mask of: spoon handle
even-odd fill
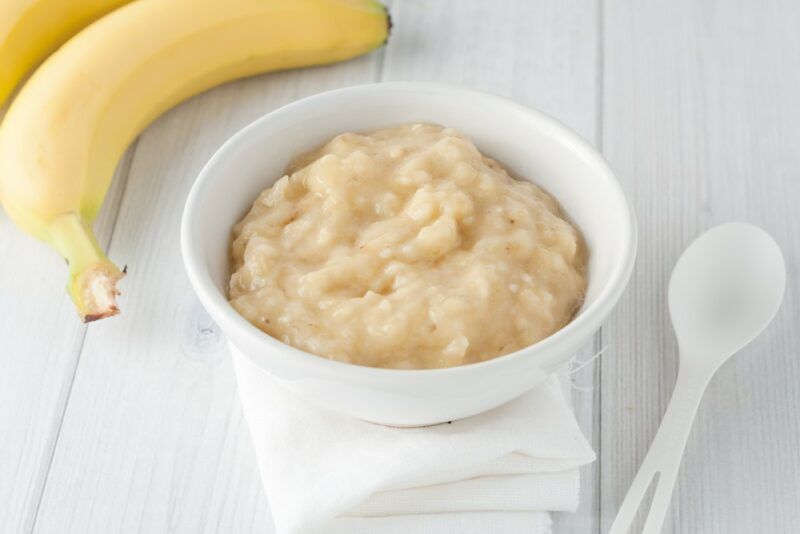
[[[659,429],[643,462],[620,508],[609,534],[627,534],[653,478],[658,474],[654,495],[642,534],[656,534],[660,533],[669,504],[683,453],[699,403],[713,372],[681,365],[673,394]]]

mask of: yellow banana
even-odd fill
[[[0,107],[19,82],[28,72],[79,30],[98,18],[131,0],[0,0]]]
[[[371,0],[138,0],[109,14],[71,39],[38,69],[13,102],[0,129],[0,198],[8,215],[23,230],[52,245],[67,261],[70,273],[68,290],[81,316],[87,321],[118,314],[116,283],[123,273],[102,253],[90,226],[102,203],[118,160],[134,137],[161,113],[188,97],[223,82],[265,71],[330,63],[363,54],[381,45],[388,37],[389,19],[384,6]]]

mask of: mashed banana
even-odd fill
[[[363,365],[391,368],[433,368],[453,366],[490,359],[535,343],[566,325],[581,304],[585,289],[585,252],[579,232],[564,219],[556,202],[534,184],[513,179],[497,163],[481,154],[470,140],[455,130],[416,123],[362,134],[345,133],[293,164],[283,178],[259,195],[250,212],[234,228],[229,296],[233,307],[254,325],[283,342],[326,358]]]

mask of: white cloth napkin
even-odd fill
[[[421,428],[390,428],[328,412],[297,397],[231,347],[243,409],[252,434],[261,476],[278,533],[356,534],[362,532],[387,534],[448,533],[540,534],[550,532],[549,511],[574,511],[579,501],[579,467],[594,460],[595,455],[579,429],[570,406],[564,380],[555,377],[520,398],[487,413],[451,423]]]

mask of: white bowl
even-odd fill
[[[228,337],[230,343],[262,370],[301,396],[332,410],[369,421],[393,425],[423,425],[458,419],[492,409],[530,390],[570,359],[572,355],[589,341],[624,291],[634,263],[636,244],[635,217],[623,191],[602,156],[578,135],[546,115],[497,96],[437,84],[400,82],[357,86],[324,93],[292,103],[255,121],[227,141],[203,168],[188,197],[182,221],[182,251],[188,276],[202,304]],[[502,163],[514,176],[535,182],[554,196],[582,231],[589,249],[588,288],[583,307],[569,325],[533,346],[484,362],[437,370],[394,370],[365,367],[328,360],[288,346],[257,329],[235,311],[226,299],[231,228],[248,211],[258,194],[282,176],[289,160],[342,132],[366,130],[410,122],[430,122],[452,127],[471,137],[481,151]]]

